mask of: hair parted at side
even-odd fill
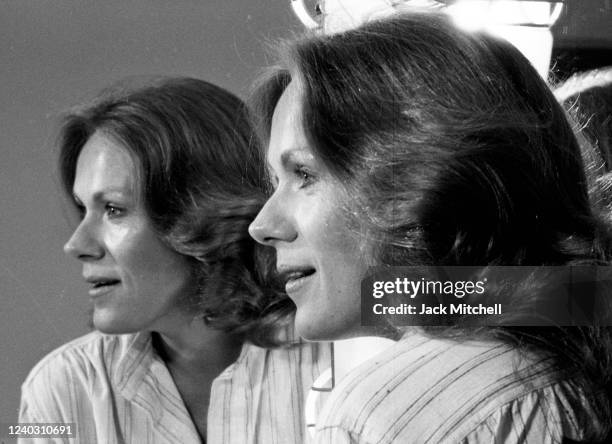
[[[372,22],[357,29],[329,36],[315,36],[284,47],[284,67],[269,75],[255,97],[257,113],[263,112],[260,125],[264,139],[274,104],[290,80],[298,83],[302,91],[302,110],[305,133],[312,147],[333,173],[351,183],[367,211],[361,212],[373,233],[386,243],[383,261],[407,264],[413,260],[405,256],[420,253],[416,263],[461,264],[564,264],[571,260],[592,259],[590,244],[595,227],[588,203],[584,170],[574,133],[553,95],[520,52],[507,42],[482,34],[467,33],[455,28],[443,14],[413,12],[390,19]],[[445,196],[447,205],[432,205]]]
[[[201,315],[210,326],[237,334],[258,345],[269,346],[277,344],[278,327],[285,323],[292,313],[292,303],[278,289],[272,278],[273,251],[256,243],[249,237],[247,228],[265,201],[258,145],[242,101],[228,91],[205,81],[189,78],[156,78],[134,82],[124,81],[103,92],[93,101],[72,111],[66,117],[60,132],[59,145],[59,165],[62,182],[67,194],[71,197],[79,153],[89,138],[98,131],[114,139],[129,152],[137,166],[137,184],[152,224],[161,239],[177,252],[193,258],[194,269],[199,282],[199,292],[190,302],[195,315]]]
[[[279,63],[264,76],[252,96],[252,109],[263,140],[268,140],[273,110],[288,83],[296,82],[300,90],[302,123],[310,148],[332,174],[345,183],[353,202],[348,210],[358,225],[356,233],[367,233],[378,252],[377,263],[385,265],[522,265],[609,264],[611,251],[610,229],[591,211],[579,145],[562,107],[527,59],[509,43],[486,34],[461,31],[444,14],[411,11],[332,35],[314,35],[280,45]],[[498,338],[521,347],[538,350],[554,357],[562,373],[569,374],[590,398],[608,430],[612,430],[612,333],[609,328],[494,328],[475,331],[460,327],[430,332],[462,338],[474,334]],[[520,325],[520,303],[503,315]],[[516,297],[537,298],[537,286],[524,292]]]

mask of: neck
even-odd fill
[[[209,328],[201,318],[190,318],[172,324],[173,328],[160,329],[153,332],[153,344],[160,356],[164,360],[178,391],[200,437],[205,443],[208,410],[213,382],[230,364],[234,363],[239,355],[243,341],[242,338]]]
[[[202,319],[196,318],[188,322],[183,323],[180,328],[170,332],[158,332],[155,339],[154,346],[168,367],[174,370],[194,374],[213,374],[218,375],[238,358],[243,341],[240,337],[209,328]]]

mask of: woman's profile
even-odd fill
[[[451,327],[415,327],[381,331],[361,324],[361,282],[370,266],[530,266],[609,265],[611,231],[591,210],[579,145],[560,105],[536,71],[512,45],[488,35],[459,30],[446,16],[414,11],[375,21],[335,35],[306,37],[282,46],[279,61],[258,87],[252,103],[265,141],[272,195],[249,228],[253,238],[276,249],[278,270],[296,307],[296,330],[307,339],[318,341],[382,334],[394,338],[395,344],[348,374],[334,390],[316,427],[316,443],[474,442],[608,442],[612,432],[612,334],[608,327],[530,327],[520,321],[529,317],[521,301],[537,301],[546,282],[533,282],[516,295],[516,304],[508,306],[496,327],[469,328],[456,320]]]
[[[251,240],[246,229],[264,201],[257,147],[243,103],[230,92],[204,81],[187,78],[161,78],[136,85],[120,84],[67,116],[61,129],[59,162],[62,184],[81,218],[63,249],[82,264],[82,277],[89,286],[94,331],[55,350],[34,367],[22,388],[20,422],[72,423],[78,440],[86,443],[157,442],[247,443],[252,442],[302,442],[303,424],[300,399],[318,373],[318,362],[327,351],[311,345],[265,349],[294,341],[290,327],[291,304],[269,278],[269,253]]]

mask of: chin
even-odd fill
[[[306,317],[304,320],[304,316],[301,316],[300,309],[298,309],[295,316],[295,328],[298,335],[302,338],[309,341],[315,341],[320,340],[319,329],[319,325],[316,323],[312,323],[310,317]]]
[[[306,319],[300,318],[299,309],[295,319],[295,324],[296,330],[299,336],[308,341],[316,342],[317,341],[332,341],[347,338],[351,333],[341,325],[338,325],[336,321],[333,317],[329,318],[324,316],[319,315],[314,317],[310,316],[305,317]],[[312,319],[316,319],[315,323]]]

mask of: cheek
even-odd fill
[[[165,283],[169,280],[182,279],[186,267],[184,258],[171,250],[162,243],[151,230],[147,230],[137,226],[118,226],[108,235],[106,243],[108,251],[117,266],[132,279],[145,280],[153,285],[159,282]]]
[[[341,203],[332,203],[324,205],[317,211],[312,211],[308,216],[307,221],[311,227],[317,227],[313,232],[313,236],[320,245],[329,252],[335,255],[339,255],[344,257],[343,263],[351,263],[356,261],[362,257],[362,239]]]
[[[316,207],[311,207],[309,212],[304,213],[303,224],[304,230],[324,267],[335,274],[337,279],[347,285],[353,286],[354,280],[358,286],[360,281],[367,270],[368,262],[367,250],[365,246],[365,239],[355,227],[343,205],[330,199],[325,203]]]
[[[115,259],[123,256],[135,248],[135,245],[138,240],[133,238],[138,237],[136,230],[129,226],[115,226],[108,230],[105,236],[105,246],[108,251]]]
[[[331,189],[312,196],[308,199],[304,200],[295,213],[295,219],[301,233],[311,245],[317,248],[329,249],[346,243],[346,237],[348,226],[344,212],[340,203],[336,202]]]

